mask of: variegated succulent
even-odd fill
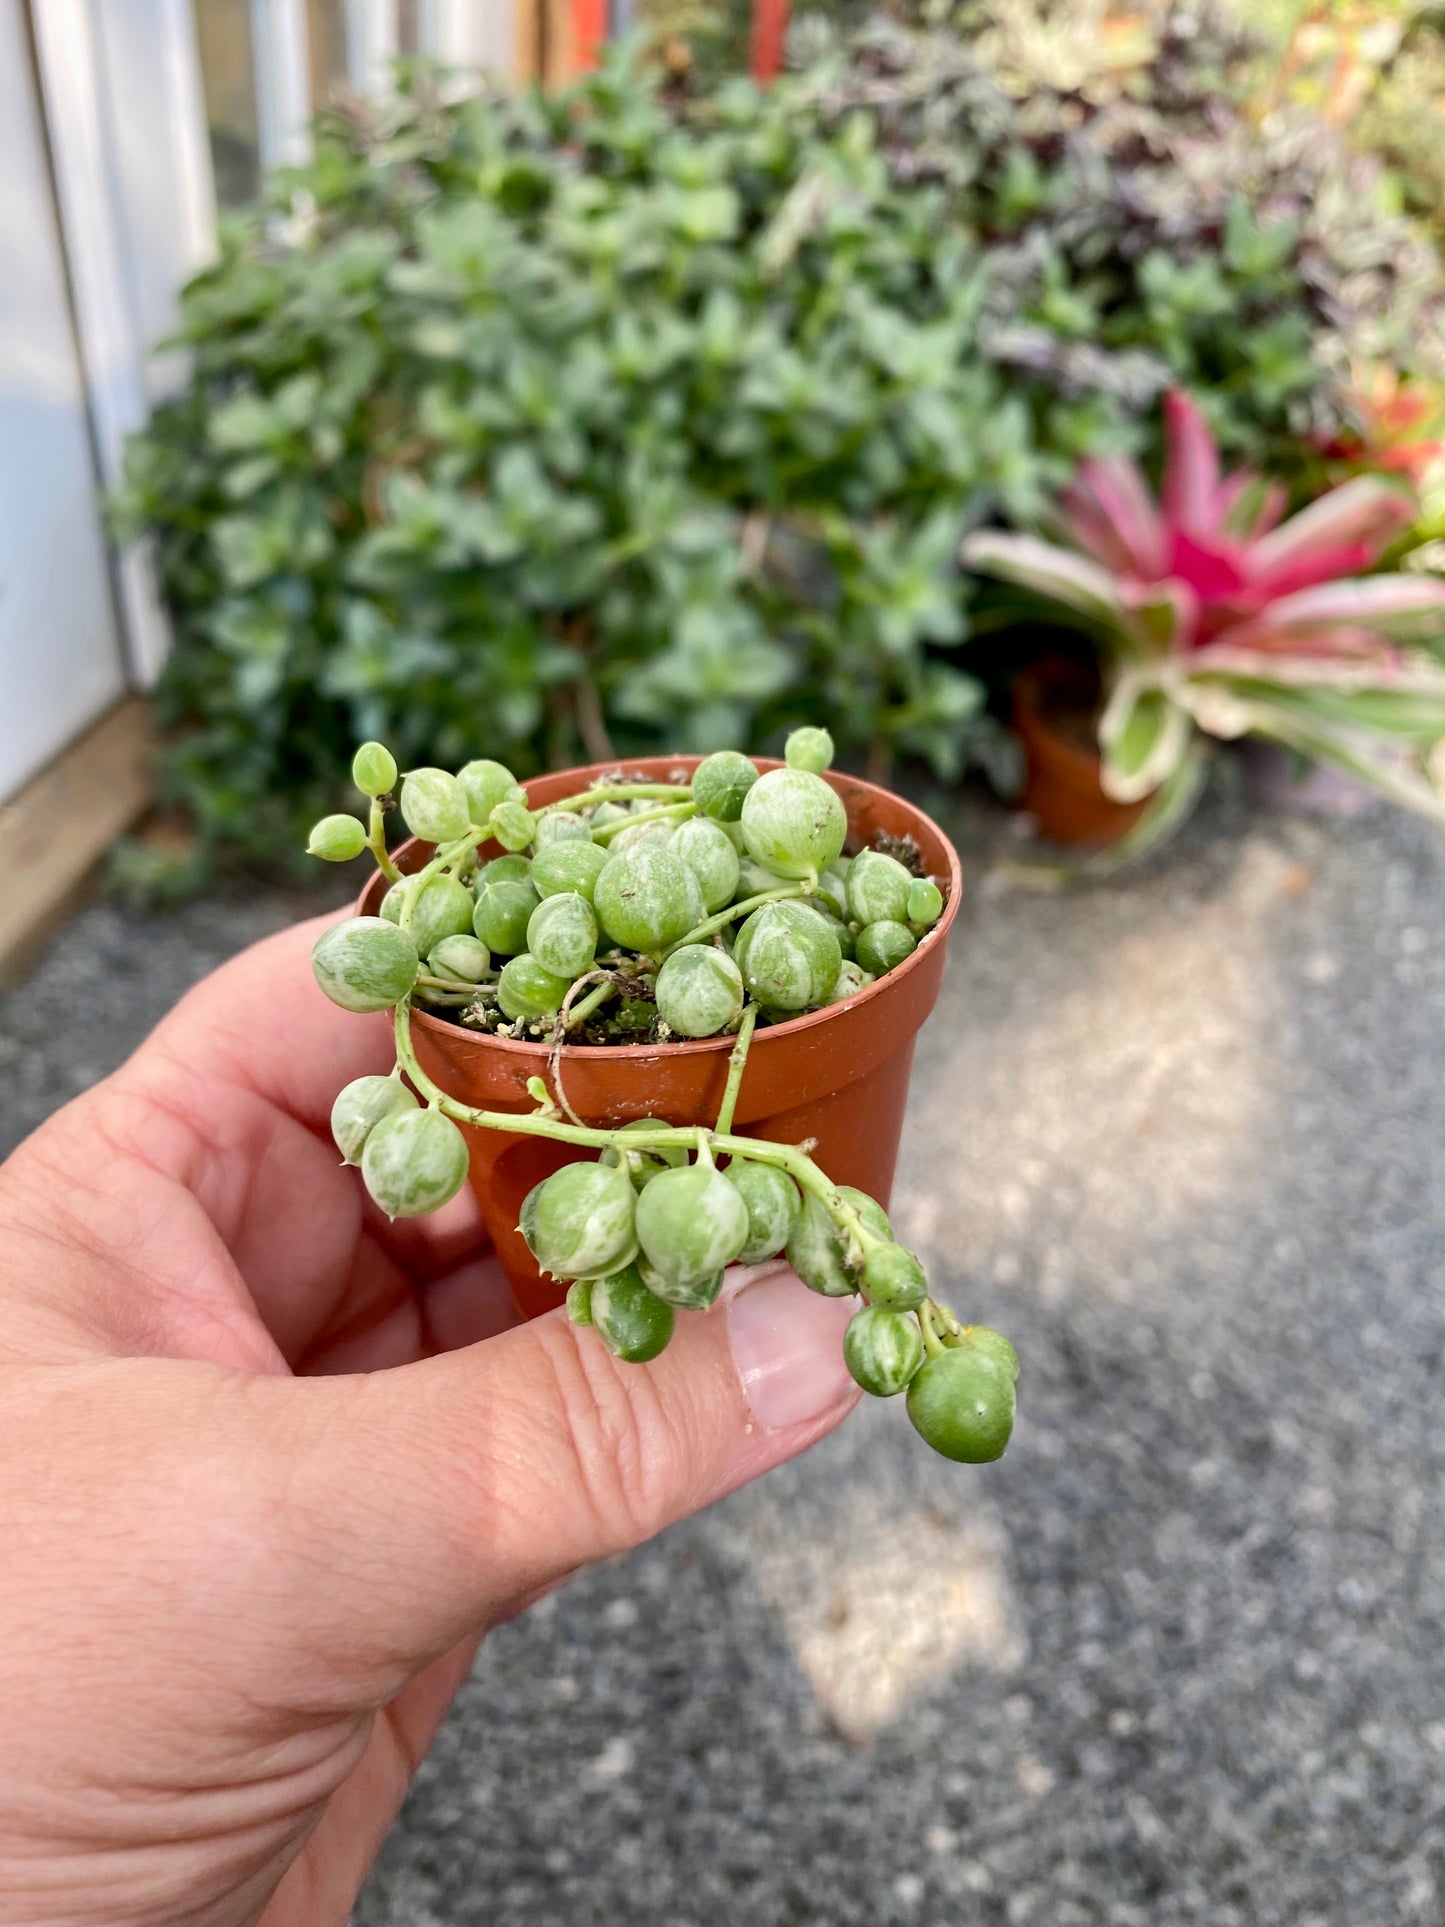
[[[1061,500],[1056,521],[1065,545],[1026,535],[981,530],[963,545],[968,565],[1026,589],[1098,642],[1104,689],[1099,731],[1104,789],[1118,801],[1135,801],[1182,781],[1203,735],[1220,738],[1260,735],[1343,769],[1403,805],[1445,824],[1445,581],[1423,574],[1364,574],[1418,512],[1413,490],[1401,476],[1358,475],[1285,519],[1285,489],[1247,470],[1222,476],[1216,444],[1197,404],[1178,391],[1165,400],[1166,461],[1157,501],[1134,463],[1119,458],[1086,462]]]

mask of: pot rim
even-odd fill
[[[953,842],[927,814],[904,797],[849,773],[830,770],[822,774],[836,790],[835,777],[857,794],[888,799],[928,825],[942,841],[947,863],[947,887],[943,913],[905,961],[844,1002],[758,1029],[753,1048],[764,1047],[772,1038],[796,1037],[901,986],[922,959],[925,947],[946,935],[958,911],[962,893],[962,868]],[[736,1038],[731,1032],[704,1039],[630,1045],[562,1045],[561,1057],[634,1062],[662,1054],[670,1058],[731,1052]],[[635,771],[643,780],[655,777],[657,769],[693,771],[704,758],[700,755],[661,755],[649,757],[623,758],[547,772],[522,782],[522,787],[556,777],[577,777],[589,780],[616,771],[622,778]],[[411,1022],[450,1039],[459,1037],[546,1068],[554,1051],[549,1043],[499,1037],[489,1032],[465,1030],[413,1005]],[[358,914],[371,914],[363,907],[383,880],[379,873],[369,880],[357,901]],[[782,759],[757,756],[751,759],[761,771],[784,767]],[[395,859],[422,841],[413,837],[392,853]]]

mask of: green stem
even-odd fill
[[[678,1127],[662,1125],[644,1130],[633,1127],[624,1134],[608,1128],[566,1124],[541,1113],[517,1114],[491,1112],[465,1105],[450,1096],[420,1068],[411,1039],[409,1006],[405,1002],[395,1007],[394,1030],[397,1061],[419,1094],[456,1121],[472,1127],[547,1138],[589,1149],[605,1149],[619,1144],[628,1150],[683,1149],[695,1154],[706,1142],[713,1152],[773,1164],[787,1172],[805,1190],[814,1195],[835,1220],[849,1230],[857,1223],[857,1213],[841,1198],[828,1178],[801,1147],[711,1131],[706,1126]]]
[[[730,1056],[727,1082],[715,1127],[716,1132],[726,1134],[731,1128],[752,1038],[758,1015],[758,1007],[750,1002],[743,1011],[739,1031]]]
[[[934,1319],[940,1309],[932,1299],[925,1299],[917,1314],[923,1337],[926,1351],[930,1358],[941,1356],[945,1348],[944,1343],[935,1327]]]
[[[589,1016],[615,993],[616,985],[609,980],[597,985],[567,1013],[567,1027],[571,1029],[585,1022]]]
[[[696,805],[689,800],[652,811],[637,814],[594,830],[593,839],[600,844],[609,842],[624,830],[647,824],[685,820],[696,813]]]
[[[802,882],[759,894],[723,909],[692,929],[662,953],[663,960],[676,950],[699,941],[766,904],[809,894],[808,886]]]
[[[402,874],[389,854],[386,844],[384,830],[384,815],[379,798],[372,798],[370,808],[367,847],[371,852],[383,876],[391,883],[400,882]]]
[[[603,785],[542,806],[535,814],[539,816],[562,811],[574,812],[606,801],[619,801],[640,798],[667,798],[685,800],[691,795],[689,786],[642,783],[621,783],[612,785]]]
[[[436,850],[432,858],[421,870],[414,872],[408,880],[412,886],[406,891],[402,905],[400,928],[410,936],[415,905],[422,881],[444,870],[469,851],[474,851],[490,832],[471,828],[466,836]]]

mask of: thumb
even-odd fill
[[[289,1528],[307,1535],[307,1570],[325,1582],[290,1607],[314,1622],[308,1648],[331,1659],[344,1692],[380,1696],[469,1633],[493,1623],[580,1566],[627,1549],[814,1443],[849,1411],[859,1395],[843,1364],[841,1341],[854,1301],[822,1298],[806,1289],[785,1265],[735,1272],[709,1314],[682,1316],[669,1349],[648,1366],[618,1362],[591,1329],[574,1327],[561,1311],[464,1350],[367,1376],[272,1382],[301,1421],[301,1452],[291,1425],[285,1488]]]

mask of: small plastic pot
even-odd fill
[[[846,807],[851,839],[867,845],[878,832],[914,839],[927,872],[943,883],[947,902],[939,922],[901,966],[845,1003],[760,1029],[754,1035],[735,1115],[737,1131],[781,1142],[814,1141],[814,1156],[833,1181],[859,1187],[887,1205],[896,1165],[916,1035],[935,1004],[941,985],[948,932],[959,906],[963,881],[954,847],[929,817],[896,795],[841,772],[826,776]],[[682,1126],[713,1123],[722,1100],[733,1039],[725,1037],[660,1045],[564,1048],[560,1062],[567,1099],[588,1123],[613,1126],[649,1116]],[[566,1163],[589,1154],[550,1140],[495,1130],[469,1130],[472,1185],[522,1315],[534,1317],[563,1303],[564,1288],[541,1276],[517,1227],[522,1200],[535,1183]],[[547,1046],[468,1031],[417,1009],[411,1031],[420,1066],[449,1094],[473,1107],[524,1113],[536,1108],[525,1087],[530,1077],[549,1078]],[[533,779],[524,786],[534,808],[578,792],[620,768],[634,780],[686,783],[700,758],[664,757],[588,766]],[[396,853],[400,868],[414,870],[431,857],[431,845],[413,841]],[[375,914],[385,885],[375,876],[358,901],[360,914]],[[764,770],[777,762],[756,758]]]
[[[1105,848],[1119,841],[1141,817],[1149,798],[1123,805],[1107,795],[1101,783],[1101,759],[1096,748],[1057,720],[1062,716],[1091,717],[1095,693],[1082,669],[1065,657],[1049,657],[1020,672],[1012,685],[1013,725],[1025,755],[1025,779],[1018,804],[1034,818],[1041,836],[1057,844]]]

